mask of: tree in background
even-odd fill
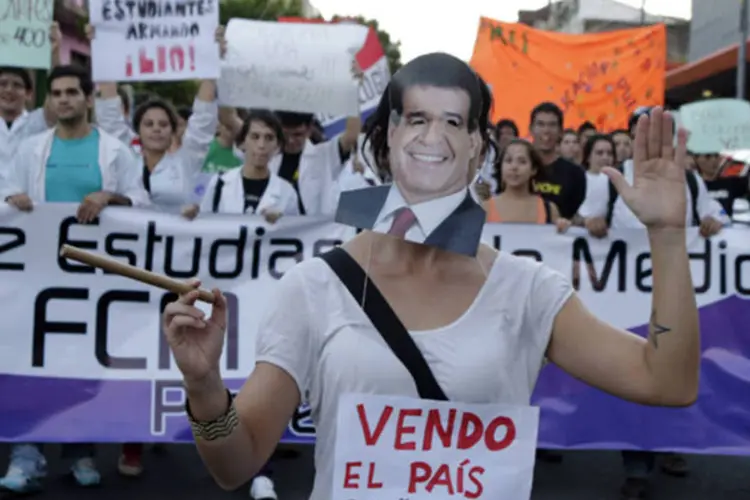
[[[386,55],[389,65],[390,73],[393,74],[402,66],[400,48],[400,42],[392,40],[389,33],[379,28],[378,20],[372,19],[367,19],[362,16],[350,17],[338,16],[334,16],[331,21],[352,20],[360,24],[368,26],[374,29],[377,33],[382,47]]]

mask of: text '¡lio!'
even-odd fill
[[[450,409],[397,408],[387,405],[383,407],[379,414],[368,414],[364,404],[357,404],[356,412],[365,447],[389,448],[395,453],[414,453],[414,460],[408,461],[408,484],[405,493],[412,494],[421,493],[456,496],[472,499],[481,497],[484,490],[483,477],[486,471],[482,465],[475,463],[469,458],[448,463],[442,450],[465,451],[473,457],[477,457],[477,452],[499,452],[511,446],[516,439],[516,426],[511,418],[501,415],[488,419],[469,411]],[[378,474],[378,461],[346,461],[343,489],[350,490],[387,488],[386,479]]]

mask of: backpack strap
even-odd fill
[[[318,257],[325,261],[349,291],[357,304],[361,306],[373,325],[378,331],[391,350],[407,369],[413,378],[416,385],[420,398],[430,400],[449,401],[440,386],[421,352],[411,336],[381,293],[368,277],[360,265],[342,247],[337,247]],[[366,297],[364,304],[360,304],[362,297]]]
[[[551,217],[551,213],[552,211],[550,202],[546,199],[542,198],[545,214],[545,224],[551,224],[552,222]]]
[[[221,198],[224,184],[225,184],[222,177],[222,174],[217,174],[218,178],[214,189],[212,203],[212,213],[218,213]]]
[[[689,190],[691,198],[691,204],[692,226],[700,226],[700,216],[698,210],[698,204],[699,190],[697,177],[695,172],[686,170],[686,180]]]

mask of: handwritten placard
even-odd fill
[[[392,499],[427,500],[437,498],[480,498],[529,500],[531,493],[539,417],[539,408],[501,405],[478,405],[420,400],[405,397],[347,394],[340,397],[337,421],[333,491],[333,500],[375,500]]]
[[[688,104],[681,107],[679,111],[681,126],[689,131],[688,150],[698,154],[705,153],[709,154],[746,149],[750,149],[750,105],[747,101],[736,99],[709,99]]]
[[[350,115],[358,111],[358,86],[352,75],[352,64],[354,56],[364,42],[367,35],[367,27],[351,24],[310,24],[269,22],[232,19],[227,26],[226,37],[228,48],[227,55],[222,64],[219,86],[219,98],[224,105],[251,108],[255,107],[297,112],[343,114]]]
[[[49,35],[49,29],[53,20],[54,0],[0,0],[0,66],[12,66],[39,69],[49,69],[51,62]]]
[[[128,2],[117,0],[90,0],[91,22],[96,31],[92,46],[92,66],[93,76],[96,81],[168,81],[198,79],[216,79],[219,75],[219,49],[215,39],[216,30],[219,24],[219,0],[150,0],[146,2]]]

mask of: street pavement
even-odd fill
[[[59,460],[59,446],[49,446],[47,452],[50,462],[50,472],[45,491],[34,497],[43,500],[171,500],[214,500],[248,498],[247,487],[231,494],[221,491],[214,483],[202,465],[193,447],[186,445],[171,445],[159,450],[149,450],[145,456],[146,471],[140,479],[128,479],[118,476],[116,469],[118,448],[110,445],[100,447],[99,463],[103,474],[103,483],[98,489],[82,490],[73,486],[70,480],[65,478],[66,464]],[[619,454],[615,452],[579,452],[566,452],[561,464],[537,463],[533,500],[617,500],[620,485],[623,478]],[[686,478],[678,479],[659,474],[655,476],[651,499],[659,500],[750,500],[750,457],[689,456],[691,474]],[[280,458],[276,463],[275,479],[280,500],[306,500],[310,490],[313,476],[311,447],[295,447],[299,454],[296,458]],[[8,445],[0,445],[2,455],[1,468],[5,470]]]

